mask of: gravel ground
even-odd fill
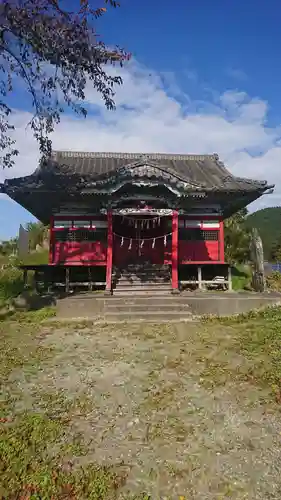
[[[25,365],[12,370],[8,380],[9,391],[20,392],[16,410],[28,409],[69,414],[69,435],[79,435],[84,448],[70,457],[75,466],[93,461],[100,464],[123,464],[127,471],[127,481],[119,495],[147,493],[153,499],[176,499],[180,498],[202,500],[231,498],[236,499],[281,499],[281,455],[280,450],[281,428],[280,412],[270,400],[268,389],[252,382],[246,375],[250,372],[251,364],[237,349],[236,340],[237,327],[222,325],[173,324],[169,325],[99,325],[95,327],[63,326],[38,327],[34,341],[40,347],[53,353],[51,357],[42,358],[36,368]]]

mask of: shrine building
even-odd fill
[[[230,216],[272,189],[265,181],[251,180],[233,176],[215,154],[210,155],[109,153],[76,152],[56,151],[48,162],[42,163],[32,175],[5,181],[0,190],[27,210],[40,221],[50,226],[49,264],[44,266],[25,266],[25,270],[30,267],[45,281],[64,286],[67,292],[76,283],[91,288],[99,284],[109,293],[118,289],[118,282],[126,272],[143,276],[148,272],[150,284],[154,283],[155,290],[160,285],[156,277],[162,271],[168,278],[165,286],[172,292],[177,292],[183,284],[192,283],[212,282],[218,275],[229,281],[225,271],[228,267],[224,253],[224,219]],[[140,278],[139,284],[146,282]]]

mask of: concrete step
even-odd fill
[[[134,287],[134,288],[141,287],[148,287],[148,286],[154,289],[155,288],[167,287],[171,286],[171,282],[170,281],[162,282],[155,282],[145,281],[133,282],[121,281],[116,284],[116,285],[120,287],[127,286],[131,288]]]
[[[117,283],[116,282],[116,286],[112,288],[127,288],[131,290],[135,290],[143,288],[151,288],[151,290],[153,290],[157,288],[171,288],[171,282],[167,282],[157,283],[149,281],[130,282],[126,281],[121,281]]]
[[[146,290],[144,289],[132,292],[133,291],[127,290],[118,290],[118,289],[113,291],[114,297],[120,297],[124,298],[129,297],[133,295],[135,295],[136,298],[141,297],[151,297],[152,294],[151,289],[150,290]],[[155,290],[153,293],[154,298],[155,297],[165,297],[169,296],[170,293],[171,295],[171,290]]]
[[[114,302],[111,304],[109,300],[105,307],[105,312],[112,312],[116,311],[121,312],[127,312],[133,314],[141,312],[144,314],[148,313],[173,312],[177,311],[180,312],[185,312],[190,313],[190,309],[187,304],[179,303],[174,303],[168,304],[162,303],[162,301],[158,304],[152,303],[148,304],[147,302],[144,303],[122,304]]]
[[[158,296],[154,294],[148,295],[142,295],[138,296],[132,295],[128,295],[124,297],[113,295],[109,297],[102,297],[94,299],[97,301],[102,301],[106,307],[113,304],[120,305],[132,305],[136,304],[139,305],[143,305],[144,307],[153,305],[155,307],[159,307],[162,305],[166,307],[169,307],[174,304],[177,305],[184,305],[189,306],[187,298],[180,295],[174,295],[170,293],[163,296]]]
[[[193,317],[190,312],[178,311],[180,312],[174,311],[151,312],[153,311],[133,313],[127,312],[112,312],[106,311],[104,317],[106,321],[134,321],[157,322],[161,321],[161,322],[165,323],[172,320],[177,322],[184,321],[193,321]]]
[[[156,274],[149,275],[145,274],[141,275],[135,275],[125,274],[127,275],[122,275],[114,277],[113,275],[112,281],[127,281],[125,280],[132,281],[148,281],[167,280],[171,279],[170,275],[154,275]]]
[[[149,270],[154,272],[156,271],[169,270],[170,268],[170,266],[168,265],[154,264],[146,264],[148,265],[143,264],[137,265],[131,264],[130,266],[130,264],[123,268],[114,268],[114,270],[124,271],[128,270],[130,271],[132,270],[145,271]]]
[[[171,293],[172,290],[171,285],[163,285],[154,287],[150,285],[143,285],[133,286],[127,285],[129,286],[119,286],[114,289],[113,290],[113,294],[123,293],[131,295],[137,295],[140,293],[144,293],[154,295],[158,295],[164,293]]]
[[[112,282],[114,287],[114,283],[116,286],[120,285],[143,285],[141,284],[155,285],[170,284],[172,280],[168,279],[143,280],[137,279],[131,279],[133,280],[127,279],[120,279],[116,281],[114,281]]]

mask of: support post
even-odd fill
[[[225,253],[224,234],[224,221],[222,220],[220,221],[219,240],[219,261],[223,263],[224,263],[225,259]]]
[[[198,266],[198,286],[199,290],[203,290],[202,277],[202,267],[200,266]]]
[[[107,295],[111,294],[112,288],[112,273],[113,251],[113,228],[112,211],[108,209],[107,214],[107,222],[108,226],[107,231],[108,229],[107,238],[107,254],[106,275],[106,289],[105,291]]]
[[[69,267],[66,267],[65,270],[65,290],[66,294],[68,294],[70,289],[69,286],[69,277],[70,271]]]
[[[231,266],[229,266],[228,269],[228,291],[230,291],[231,293],[232,289],[232,279]]]
[[[178,276],[178,211],[174,209],[172,216],[172,293],[179,293]]]
[[[49,238],[49,264],[53,264],[54,252],[54,217],[51,217],[50,221]]]

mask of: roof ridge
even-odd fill
[[[75,151],[55,150],[52,154],[53,158],[56,159],[60,156],[62,157],[85,158],[106,158],[135,159],[146,158],[152,160],[159,160],[163,159],[176,160],[202,160],[210,159],[218,161],[219,157],[216,153],[210,154],[185,154],[163,153],[133,153],[111,152],[91,152]]]

